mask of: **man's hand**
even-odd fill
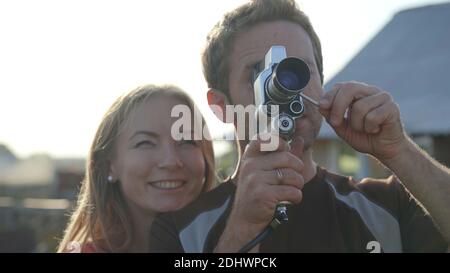
[[[256,237],[270,222],[274,216],[275,209],[277,204],[282,201],[288,201],[292,203],[299,203],[302,198],[302,194],[301,190],[304,184],[304,180],[302,174],[303,164],[301,160],[290,152],[288,143],[280,138],[278,149],[272,152],[261,152],[260,146],[263,143],[259,140],[253,140],[247,146],[241,160],[234,203],[224,231],[215,250],[217,252],[236,252],[246,244]],[[296,145],[296,154],[301,153],[302,145]],[[276,169],[280,170],[282,174],[281,179],[278,175]]]
[[[407,137],[403,130],[398,105],[394,103],[391,96],[377,88],[360,83],[351,82],[347,83],[336,84],[331,91],[325,94],[320,101],[319,110],[338,135],[359,152],[368,153],[374,156],[395,173],[413,195],[424,205],[440,228],[441,232],[446,240],[450,243],[450,214],[448,209],[450,205],[449,199],[450,193],[450,170],[433,159],[419,148],[415,143]],[[343,116],[347,110],[347,117]]]
[[[380,90],[376,87],[356,82],[350,82],[348,83],[341,83],[334,85],[331,91],[327,93],[320,99],[319,110],[337,134],[356,150],[363,153],[367,153],[372,155],[381,161],[388,160],[398,155],[405,146],[407,142],[407,138],[404,132],[400,117],[399,107],[388,93]]]

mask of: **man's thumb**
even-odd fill
[[[304,151],[304,140],[302,137],[298,136],[295,138],[294,138],[290,144],[291,147],[290,152],[296,156],[299,157],[301,157]]]

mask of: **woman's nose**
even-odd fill
[[[169,169],[180,168],[184,165],[178,153],[177,148],[173,145],[167,145],[162,151],[160,160],[157,167],[162,168]]]

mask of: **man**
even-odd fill
[[[281,139],[278,149],[272,152],[262,152],[260,140],[240,141],[244,150],[236,176],[178,212],[162,215],[153,223],[150,246],[154,252],[237,252],[260,234],[272,222],[276,205],[283,200],[293,203],[288,209],[289,221],[280,225],[251,250],[263,252],[443,252],[447,250],[450,237],[450,172],[421,151],[404,133],[398,107],[388,93],[376,87],[354,82],[337,84],[327,94],[323,90],[323,67],[320,41],[305,14],[299,10],[294,1],[284,0],[261,0],[250,2],[228,13],[210,32],[203,56],[204,74],[209,86],[208,103],[223,108],[229,104],[246,106],[254,103],[252,75],[253,66],[261,60],[272,45],[284,45],[288,55],[304,59],[311,70],[311,80],[303,93],[321,102],[318,109],[307,102],[305,114],[296,121],[295,136],[290,146]],[[321,127],[322,115],[342,139],[357,151],[371,154],[396,174],[385,180],[365,179],[357,183],[350,178],[331,173],[318,166],[314,161],[311,147]]]

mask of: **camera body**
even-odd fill
[[[263,114],[267,116],[273,129],[277,129],[281,137],[290,141],[295,131],[295,119],[299,118],[304,112],[304,104],[300,94],[307,85],[310,79],[310,71],[308,65],[303,60],[293,57],[287,57],[285,46],[273,45],[266,54],[264,60],[255,65],[253,73],[254,91],[255,105],[258,110],[259,115]]]

